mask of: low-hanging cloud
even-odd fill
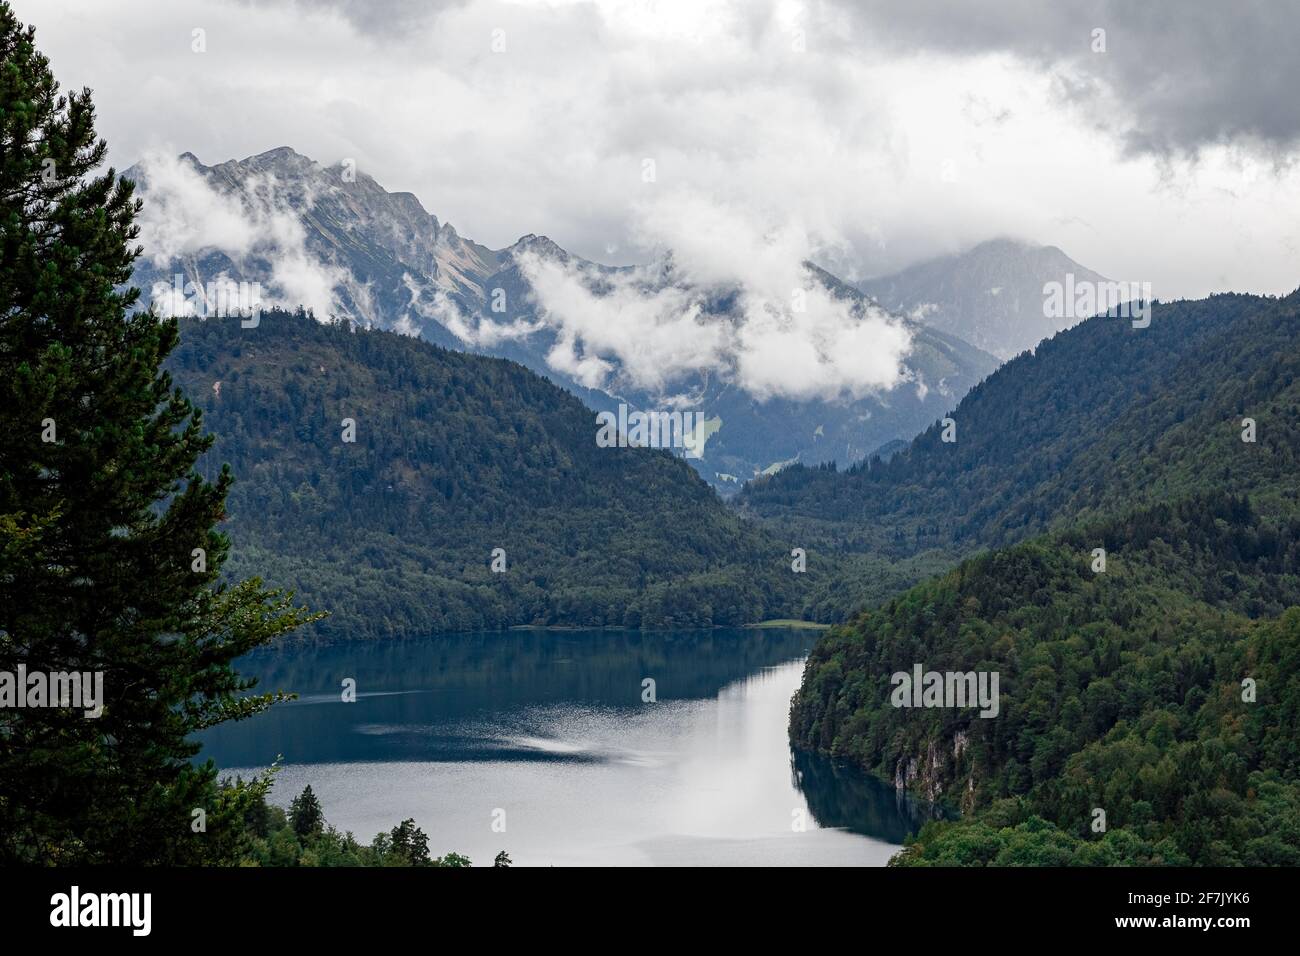
[[[650,265],[616,270],[602,269],[580,260],[544,256],[530,250],[517,254],[517,265],[530,284],[538,322],[555,332],[556,343],[547,357],[551,366],[589,387],[612,389],[628,386],[665,396],[697,373],[717,373],[761,400],[778,397],[802,400],[856,398],[895,387],[909,378],[905,360],[911,348],[911,331],[903,322],[856,297],[837,295],[816,279],[805,263],[815,250],[812,236],[796,222],[767,227],[748,212],[696,195],[671,196],[644,204],[640,212],[641,230],[666,251]],[[502,334],[503,327],[485,318],[471,335],[477,341]]]
[[[337,288],[350,282],[343,269],[322,261],[307,248],[306,233],[297,213],[282,196],[273,176],[247,176],[233,191],[218,190],[187,158],[160,151],[149,152],[141,162],[143,206],[138,220],[144,258],[160,269],[170,263],[192,261],[206,252],[221,252],[236,265],[235,273],[223,272],[230,279],[268,276],[260,299],[263,306],[305,307],[323,320],[338,311]],[[248,265],[243,276],[238,275],[243,265],[255,259],[269,265],[269,273],[260,265]],[[160,306],[176,309],[177,303],[157,295]]]

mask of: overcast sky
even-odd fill
[[[1058,245],[1080,262],[1115,279],[1151,282],[1157,297],[1199,296],[1222,290],[1286,293],[1300,285],[1300,175],[1294,164],[1300,136],[1300,15],[1285,2],[1000,2],[992,5],[901,0],[847,4],[782,2],[419,2],[408,0],[13,0],[65,86],[92,86],[113,162],[124,169],[150,150],[191,151],[208,165],[286,144],[328,165],[348,157],[390,190],[408,190],[463,235],[499,248],[527,233],[545,234],[573,252],[604,263],[642,262],[663,248],[745,249],[771,236],[850,278],[879,274],[1001,234]],[[205,52],[195,52],[194,30],[204,30]]]

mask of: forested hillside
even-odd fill
[[[1282,301],[1229,295],[1158,308],[1151,330],[1133,330],[1115,319],[1095,318],[1003,368],[957,408],[958,443],[942,444],[936,428],[889,462],[849,471],[798,472],[754,491],[754,502],[767,510],[871,527],[880,546],[905,556],[925,542],[958,552],[996,546],[833,630],[816,646],[791,712],[791,733],[796,745],[837,755],[967,812],[962,821],[928,824],[898,864],[1152,863],[1157,864],[1300,864],[1300,510],[1296,504],[1300,432],[1300,349],[1295,342],[1297,295]],[[921,664],[926,671],[998,673],[1001,709],[992,719],[952,706],[905,708],[891,703],[891,675]]]
[[[1096,316],[1008,363],[969,393],[952,414],[956,441],[944,442],[944,423],[937,423],[886,461],[871,460],[848,468],[795,466],[749,484],[738,498],[743,512],[760,517],[781,537],[839,555],[847,574],[810,583],[807,613],[820,620],[840,620],[883,599],[981,549],[1011,543],[1076,520],[1210,488],[1250,489],[1254,506],[1267,514],[1282,514],[1294,498],[1295,477],[1300,464],[1300,351],[1293,345],[1300,326],[1300,293],[1283,299],[1225,294],[1198,301],[1156,304],[1151,327],[1140,330],[1117,316]],[[1255,421],[1255,442],[1242,442],[1243,418]]]
[[[844,757],[934,799],[951,801],[969,814],[962,822],[931,824],[899,862],[1300,864],[1300,607],[1300,518],[1265,520],[1242,498],[1218,492],[1147,509],[980,556],[830,633],[815,649],[792,711],[791,732],[797,745]],[[968,709],[893,707],[889,675],[917,664],[936,671],[986,671],[1000,674],[1000,712],[989,720]],[[1106,571],[1093,572],[1093,548],[1107,549]],[[1094,832],[1095,809],[1104,810],[1106,831]]]
[[[595,415],[572,396],[513,362],[440,349],[390,332],[362,331],[279,311],[264,313],[257,328],[243,328],[237,320],[183,320],[180,345],[167,365],[178,383],[200,406],[218,442],[203,461],[211,472],[228,461],[236,477],[228,507],[233,573],[258,573],[332,615],[316,632],[353,637],[526,625],[692,626],[741,623],[789,615],[793,586],[787,550],[728,510],[686,463],[664,451],[597,447]],[[491,571],[493,550],[504,549],[505,573]],[[355,442],[344,441],[344,418],[355,422]]]

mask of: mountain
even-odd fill
[[[979,556],[828,633],[814,648],[791,710],[791,736],[797,747],[826,753],[876,772],[896,785],[965,811],[962,820],[928,824],[894,862],[905,865],[1300,865],[1300,678],[1300,513],[1266,520],[1241,496],[1217,491],[1145,508]],[[919,667],[923,673],[984,675],[986,686],[997,676],[996,713],[952,706],[896,706],[895,690]],[[1107,549],[1106,571],[1095,572],[1093,548]]]
[[[699,415],[702,455],[689,461],[712,486],[729,495],[748,479],[795,462],[856,461],[887,442],[910,438],[997,366],[997,359],[956,336],[902,316],[886,316],[861,292],[811,264],[804,264],[801,282],[824,294],[850,327],[883,320],[906,331],[909,341],[897,380],[853,394],[797,395],[755,393],[731,367],[673,368],[649,383],[630,373],[625,361],[575,337],[545,305],[537,287],[539,275],[562,277],[570,290],[596,310],[609,308],[600,325],[618,313],[611,289],[639,308],[661,301],[735,337],[744,312],[735,288],[698,288],[680,276],[670,259],[641,268],[601,266],[572,255],[544,236],[526,235],[508,248],[493,250],[460,236],[453,226],[428,213],[411,193],[389,193],[366,174],[343,164],[326,167],[286,147],[208,167],[187,153],[176,163],[141,164],[127,171],[145,204],[143,222],[148,245],[133,280],[162,311],[176,311],[177,274],[200,287],[221,278],[259,283],[270,303],[349,318],[364,325],[418,335],[441,346],[512,359],[566,388],[596,410],[691,410]]]
[[[934,548],[955,554],[1016,541],[1047,529],[1056,519],[1166,498],[1204,487],[1204,475],[1212,470],[1220,482],[1250,482],[1267,506],[1282,497],[1299,462],[1291,440],[1295,408],[1300,407],[1294,339],[1300,294],[1281,299],[1225,293],[1202,300],[1155,304],[1148,329],[1112,315],[1094,317],[1007,363],[968,394],[951,413],[954,442],[944,442],[945,425],[938,421],[887,461],[867,461],[849,469],[792,467],[748,486],[737,500],[744,509],[779,525],[798,527],[807,540],[821,540],[848,525],[859,531],[859,549],[901,558]],[[1251,445],[1240,442],[1241,419],[1248,415],[1258,422],[1258,441]]]
[[[333,615],[314,629],[323,636],[360,638],[533,625],[676,627],[738,624],[791,615],[795,599],[787,547],[735,515],[684,462],[663,450],[598,446],[596,416],[576,398],[511,361],[448,350],[406,336],[272,310],[252,329],[234,319],[182,319],[181,344],[168,361],[169,372],[203,412],[204,426],[218,437],[203,463],[209,473],[228,462],[237,478],[228,501],[232,575],[257,574]]]
[[[460,342],[438,323],[424,324],[422,315],[437,294],[483,296],[482,279],[498,270],[500,255],[459,236],[454,228],[426,212],[412,193],[389,193],[362,172],[344,179],[346,167],[326,168],[285,146],[246,159],[205,166],[189,152],[180,156],[178,167],[138,164],[125,172],[145,204],[143,223],[162,247],[146,248],[132,279],[142,290],[142,305],[160,298],[154,287],[172,288],[177,272],[200,287],[223,276],[259,283],[274,301],[294,300],[292,306],[325,303],[335,312],[365,325],[410,332],[419,331],[437,344],[456,348]],[[230,216],[243,220],[231,229]]]
[[[754,489],[772,496],[750,507],[784,509],[785,518],[825,528],[872,523],[875,541],[902,556],[935,544],[951,556],[991,548],[862,612],[818,641],[791,710],[791,736],[797,747],[832,754],[964,811],[962,819],[928,823],[895,861],[896,865],[1300,865],[1300,678],[1300,513],[1294,490],[1300,455],[1300,292],[1283,299],[1225,294],[1196,302],[1158,303],[1146,330],[1110,315],[1093,318],[1005,365],[957,407],[957,442],[944,444],[933,428],[891,459],[843,474],[826,469],[787,472]],[[895,692],[917,670],[998,679],[997,704],[987,716],[940,699],[931,706],[901,706]]]
[[[808,566],[805,615],[831,623],[878,602],[982,549],[1018,542],[1067,520],[1205,489],[1201,476],[1211,469],[1224,481],[1249,482],[1258,492],[1258,506],[1275,512],[1274,500],[1285,498],[1300,455],[1286,443],[1299,401],[1290,393],[1270,394],[1294,379],[1297,295],[1282,300],[1244,295],[1218,295],[1205,300],[1156,304],[1147,329],[1114,315],[1093,317],[1006,364],[977,387],[950,413],[955,442],[944,442],[945,424],[937,422],[887,461],[868,461],[847,469],[796,466],[749,484],[735,501],[743,512],[764,521],[780,538],[836,558]],[[1257,443],[1240,443],[1241,419],[1249,415],[1259,423]]]
[[[1046,316],[1044,286],[1052,281],[1064,285],[1071,274],[1077,282],[1107,283],[1106,278],[1079,264],[1055,246],[1040,246],[1002,237],[983,242],[963,253],[931,259],[890,275],[862,281],[857,286],[887,309],[915,316],[933,328],[961,338],[1005,361],[1085,317]]]

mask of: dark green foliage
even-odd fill
[[[963,823],[935,824],[923,832],[903,861],[957,862],[965,855],[978,862],[1128,862],[1234,864],[1294,858],[1300,851],[1295,810],[1300,796],[1300,614],[1300,597],[1300,520],[1261,519],[1241,497],[1207,493],[1178,504],[1145,509],[981,556],[830,633],[815,649],[790,716],[795,743],[839,755],[974,814]],[[1001,713],[985,720],[973,710],[895,708],[889,703],[890,675],[918,664],[935,671],[998,671]],[[1108,548],[1108,570],[1097,575],[1090,568],[1092,547]],[[1105,840],[1091,831],[1093,808],[1107,812]],[[1242,701],[1242,680],[1256,680],[1258,701]]]
[[[238,544],[230,564],[237,574],[254,567],[332,613],[322,632],[352,638],[539,624],[646,627],[730,625],[792,615],[796,583],[789,567],[789,549],[730,511],[684,461],[659,450],[597,447],[595,417],[578,400],[513,362],[451,351],[398,335],[318,322],[303,313],[269,312],[256,328],[242,328],[237,320],[186,320],[170,368],[188,392],[198,396],[218,439],[208,467],[227,461],[240,477],[230,494],[228,528]],[[506,573],[489,570],[495,547],[506,551]],[[345,417],[356,422],[356,443],[341,440]]]
[[[996,866],[1011,865],[1104,866],[1125,865],[1300,866],[1300,787],[1294,780],[1284,781],[1274,772],[1256,772],[1247,776],[1244,799],[1222,790],[1199,798],[1192,808],[1215,815],[1202,821],[1185,817],[1179,823],[1160,826],[1135,824],[1082,838],[1037,816],[1028,815],[1019,803],[1007,807],[995,822],[989,822],[992,813],[958,822],[929,823],[889,864],[895,866]]]
[[[430,860],[427,835],[414,824],[413,818],[407,818],[391,831],[389,844],[391,852],[400,856],[410,865],[415,866],[429,865]]]
[[[320,833],[324,824],[324,815],[320,804],[309,784],[300,795],[292,799],[288,816],[293,831],[301,839],[309,839]]]
[[[96,139],[89,91],[62,96],[31,31],[18,24],[8,5],[0,2],[0,670],[102,672],[105,701],[101,717],[87,719],[79,707],[0,709],[0,862],[152,864],[222,860],[228,852],[252,790],[216,791],[212,766],[191,766],[194,731],[268,707],[272,698],[252,696],[229,662],[305,620],[280,594],[263,590],[257,580],[219,584],[229,542],[217,530],[231,478],[225,471],[204,480],[193,467],[210,445],[199,415],[159,366],[178,341],[176,324],[131,311],[137,292],[124,288],[137,252],[133,186],[101,167],[107,147]],[[206,832],[192,828],[195,809],[206,813]],[[207,553],[196,567],[195,548]]]
[[[427,835],[409,818],[388,832],[377,834],[369,845],[361,845],[350,832],[342,833],[325,821],[319,802],[309,787],[291,801],[290,813],[265,802],[274,775],[269,772],[259,780],[253,797],[244,799],[249,815],[237,859],[242,866],[309,867],[418,867],[459,868],[471,866],[470,858],[454,852],[438,857],[430,857]],[[500,850],[493,866],[509,866],[509,857]],[[301,810],[309,807],[312,825],[303,828]],[[236,781],[239,787],[248,789],[241,781]]]
[[[1156,307],[1152,328],[1139,331],[1112,316],[1092,319],[1012,362],[972,392],[956,411],[958,442],[943,444],[937,426],[892,460],[851,469],[791,470],[751,490],[747,506],[808,534],[844,543],[847,527],[862,529],[849,546],[866,552],[943,558],[1000,545],[828,632],[814,651],[790,716],[796,745],[837,754],[929,796],[959,805],[966,818],[925,826],[897,864],[1292,864],[1300,860],[1300,680],[1300,516],[1295,499],[1300,443],[1300,350],[1294,345],[1300,293],[1283,300],[1231,295]],[[998,671],[1001,714],[981,720],[973,710],[893,708],[890,675],[919,663],[936,671]],[[1093,548],[1107,549],[1107,571],[1091,571]],[[1242,442],[1242,418],[1256,421],[1257,442]],[[1245,678],[1257,681],[1258,701],[1242,700]],[[1106,813],[1106,830],[1093,831],[1097,809]]]
[[[987,547],[1005,545],[1089,515],[1101,515],[1210,488],[1248,490],[1262,514],[1285,513],[1293,502],[1295,475],[1300,469],[1300,351],[1294,346],[1300,300],[1300,293],[1281,299],[1222,294],[1204,300],[1155,304],[1150,328],[1134,330],[1128,320],[1106,315],[1089,320],[1008,363],[971,391],[953,411],[957,442],[945,443],[938,422],[889,461],[869,461],[840,472],[835,466],[793,467],[748,485],[737,500],[744,511],[762,517],[784,537],[806,542],[806,546],[911,562],[923,557],[932,569]],[[817,608],[818,620],[840,619],[890,593],[888,580],[869,587],[851,575],[847,588],[831,583]],[[1248,416],[1257,420],[1259,441],[1251,446],[1240,442],[1241,419]],[[904,587],[921,579],[922,574],[898,574]]]

